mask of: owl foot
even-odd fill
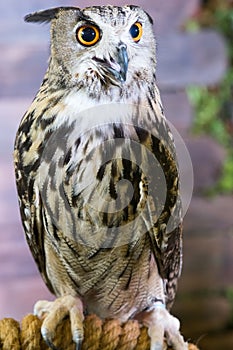
[[[184,340],[179,330],[180,328],[180,323],[178,319],[171,315],[167,309],[166,309],[164,304],[160,302],[156,302],[154,307],[152,311],[146,314],[143,318],[143,322],[148,328],[148,333],[151,339],[151,345],[150,350],[163,350],[167,349],[164,340],[164,336],[166,337],[166,341],[169,346],[172,346],[172,349],[177,350],[188,350],[188,344]]]
[[[83,328],[83,322],[84,318],[83,313],[83,307],[82,303],[79,299],[74,297],[70,295],[66,295],[58,298],[54,302],[44,301],[39,301],[35,304],[34,309],[34,314],[43,319],[43,321],[41,329],[41,333],[45,341],[52,350],[58,350],[54,343],[53,343],[57,327],[68,314],[70,318],[71,327],[71,331],[73,340],[76,344],[76,350],[80,350],[83,338],[84,333]]]

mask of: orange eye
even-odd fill
[[[100,32],[99,28],[93,25],[84,25],[77,29],[76,35],[79,42],[81,44],[85,46],[90,46],[94,45],[99,41],[100,37]]]
[[[135,42],[139,42],[140,38],[141,39],[143,32],[142,24],[140,22],[136,22],[131,26],[130,31],[130,33],[132,37]]]

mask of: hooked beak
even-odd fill
[[[117,48],[117,52],[116,59],[111,58],[110,61],[105,59],[100,59],[96,57],[93,57],[95,61],[101,64],[101,66],[105,72],[110,73],[111,76],[113,81],[122,83],[126,81],[128,66],[128,60],[127,47],[125,44],[121,43]]]

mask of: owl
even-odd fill
[[[94,6],[81,9],[74,7],[58,7],[26,15],[26,22],[49,22],[51,26],[51,52],[48,68],[38,93],[21,121],[15,140],[14,161],[21,218],[28,244],[44,281],[56,298],[54,302],[40,301],[35,304],[35,311],[39,316],[43,315],[42,335],[50,347],[54,349],[54,330],[64,317],[70,316],[73,339],[80,350],[84,334],[83,327],[84,314],[94,313],[103,319],[116,318],[123,322],[133,318],[147,326],[151,341],[151,350],[164,349],[164,338],[175,349],[187,349],[187,344],[180,333],[178,320],[169,313],[175,297],[182,261],[182,209],[180,191],[179,171],[173,137],[164,114],[159,91],[156,84],[156,43],[153,32],[151,17],[140,7],[127,5],[123,7],[111,6]]]

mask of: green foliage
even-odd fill
[[[195,119],[193,125],[193,131],[198,134],[206,134],[210,135],[214,138],[221,144],[227,148],[231,141],[231,136],[228,132],[226,127],[225,118],[227,111],[225,111],[225,107],[231,99],[231,87],[233,83],[233,68],[228,70],[228,71],[220,86],[214,89],[210,89],[206,87],[191,86],[187,88],[188,97],[195,110]]]
[[[233,117],[232,113],[233,109],[233,7],[223,7],[217,9],[212,14],[213,17],[211,22],[214,23],[215,28],[224,35],[228,47],[229,59],[229,67],[222,82],[217,86],[212,88],[192,86],[187,89],[188,95],[196,114],[193,126],[194,133],[210,135],[226,148],[227,156],[222,171],[222,176],[219,182],[215,187],[214,192],[218,192],[233,193]],[[198,20],[196,27],[192,20],[187,28],[192,31],[200,27]],[[228,131],[228,124],[232,123],[232,130]]]
[[[229,319],[228,322],[228,327],[232,329],[233,329],[233,287],[229,287],[226,291],[226,296],[228,301],[230,305],[231,310],[231,314]]]
[[[185,25],[186,32],[187,31],[191,33],[195,33],[199,31],[200,30],[200,26],[197,21],[193,20],[189,20]]]
[[[228,156],[224,164],[222,175],[222,176],[219,182],[216,187],[216,190],[227,193],[231,193],[233,190],[233,152],[231,152]]]
[[[198,134],[209,134],[216,138],[221,142],[225,142],[225,132],[223,123],[220,119],[216,117],[219,114],[221,106],[220,107],[220,102],[216,97],[216,96],[209,91],[207,87],[202,87],[192,86],[187,89],[189,99],[191,102],[195,109],[195,118],[193,126],[193,131]]]
[[[228,47],[229,51],[229,55],[232,60],[233,58],[233,42],[232,44],[233,36],[233,8],[228,8],[224,9],[218,9],[215,14],[215,21],[217,29],[224,35],[229,44]]]

